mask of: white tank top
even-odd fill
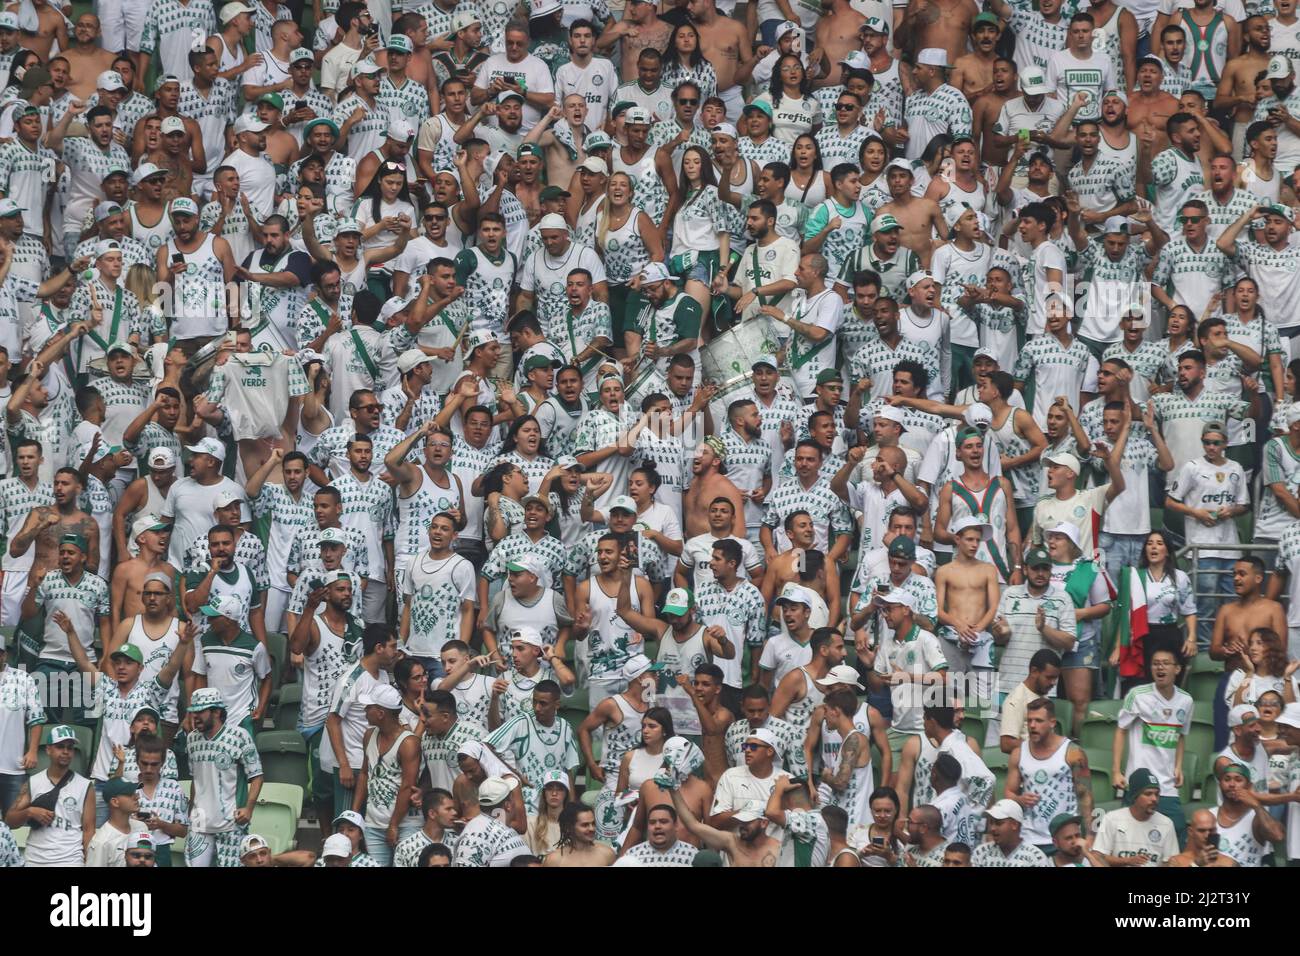
[[[328,423],[321,433],[314,434],[307,431],[300,415],[297,428],[296,441],[297,450],[309,456],[323,432],[334,425],[334,418],[327,408],[321,407],[328,419]]]
[[[1277,202],[1280,196],[1280,178],[1275,167],[1272,178],[1264,179],[1259,176],[1255,164],[1252,160],[1247,160],[1239,166],[1239,180],[1242,187],[1249,192],[1256,196],[1265,203]]]
[[[624,284],[649,261],[649,254],[638,226],[640,209],[634,207],[621,227],[608,229],[605,238],[603,251],[608,281],[612,284]]]
[[[869,806],[869,800],[874,788],[872,773],[872,763],[870,758],[864,765],[851,773],[846,788],[842,791],[831,791],[830,803],[845,810],[848,817],[848,826],[851,830],[856,825],[869,825],[872,821]],[[869,754],[869,738],[856,729],[848,736],[858,735],[866,740]]]
[[[947,180],[949,188],[945,196],[939,202],[940,209],[946,215],[949,209],[960,204],[964,204],[979,212],[984,211],[987,193],[984,185],[977,175],[975,189],[969,191],[964,189],[956,182],[952,180]]]
[[[823,768],[835,771],[839,764],[839,754],[842,744],[842,738],[839,732],[828,727],[824,720],[821,725],[819,752]],[[854,716],[854,727],[870,738],[869,704],[863,702]],[[829,799],[829,789],[823,784],[818,788],[822,793],[823,803]]]
[[[130,220],[130,235],[148,247],[151,254],[155,254],[160,247],[172,237],[173,231],[169,217],[167,204],[164,204],[163,212],[158,221],[152,226],[145,225],[140,219],[138,213],[138,207],[134,202],[128,205]]]
[[[167,257],[170,262],[178,253],[183,255],[188,268],[176,278],[178,292],[173,307],[175,316],[172,328],[172,335],[178,339],[201,338],[212,338],[226,331],[228,324],[224,270],[221,260],[213,252],[215,237],[208,233],[197,250],[182,254],[173,238],[167,240]]]
[[[84,866],[82,813],[91,785],[88,778],[69,770],[72,777],[58,795],[51,825],[30,830],[25,851],[26,864],[30,866]],[[30,796],[34,800],[53,789],[54,785],[46,770],[29,777]]]
[[[402,555],[408,559],[428,548],[427,531],[433,515],[460,506],[460,487],[454,476],[448,475],[449,488],[442,488],[429,475],[425,467],[419,466],[421,484],[411,496],[404,497],[399,493],[396,498],[398,522],[394,546],[399,566]]]
[[[1230,827],[1218,821],[1218,831],[1220,835],[1220,851],[1234,860],[1242,867],[1259,867],[1272,844],[1256,841],[1253,831],[1253,824],[1257,810],[1251,809],[1246,812],[1238,822]]]
[[[381,755],[378,750],[379,734],[377,730],[371,735],[366,747],[366,755],[368,763],[366,825],[375,828],[386,828],[391,821],[402,779],[402,771],[398,751],[403,742],[414,735],[408,730],[401,731],[389,749]],[[406,820],[418,819],[419,810],[409,805]]]
[[[827,198],[824,179],[819,171],[813,177],[806,192],[803,188],[797,185],[792,177],[786,191],[787,198],[793,199],[809,209],[813,209]]]
[[[699,667],[709,661],[703,637],[705,630],[698,625],[687,640],[679,643],[674,637],[671,627],[667,628],[661,637],[655,662],[664,665],[659,677],[659,690],[656,696],[656,704],[663,707],[665,699],[689,699],[690,695],[676,683],[676,675],[683,674],[691,678]],[[680,722],[677,717],[683,712],[674,712],[674,728],[679,735],[698,735],[702,733],[697,712],[685,711],[686,716]]]
[[[623,160],[622,148],[615,148],[612,153],[613,165],[612,172],[623,172],[629,175],[635,187],[639,179],[646,177],[654,178],[657,174],[655,167],[656,149],[648,148],[641,158],[634,163],[630,164]]]
[[[939,752],[926,735],[922,733],[918,735],[920,750],[914,767],[913,782],[912,806],[932,804],[936,794],[930,779],[930,772]]]
[[[172,618],[165,633],[157,640],[150,637],[144,629],[142,614],[134,617],[127,641],[140,649],[143,655],[145,670],[154,675],[162,668],[179,642],[179,621],[176,617]],[[178,705],[181,680],[177,677],[168,689],[161,716],[164,721],[178,722]]]
[[[159,490],[151,474],[145,474],[146,486],[146,500],[141,510],[136,513],[141,514],[148,514],[161,515],[167,494]]]
[[[636,790],[647,780],[651,779],[663,765],[663,755],[652,755],[640,748],[633,751],[629,762],[628,775],[628,783],[629,789]]]
[[[1077,812],[1077,799],[1073,785],[1073,775],[1066,758],[1070,742],[1067,737],[1047,759],[1035,758],[1027,741],[1022,747],[1019,764],[1023,792],[1039,795],[1038,803],[1024,810],[1023,839],[1034,844],[1046,844],[1052,842],[1048,826],[1053,818],[1062,813],[1073,814]]]
[[[584,657],[587,661],[592,679],[604,676],[615,676],[626,660],[633,655],[643,652],[643,637],[617,614],[617,592],[612,596],[605,594],[598,577],[592,577],[589,600],[591,623],[586,640]],[[632,609],[641,611],[637,589],[633,586],[629,588]]]
[[[245,54],[242,46],[238,44],[231,49],[223,35],[217,34],[221,47],[221,53],[219,65],[219,72],[226,72],[241,65],[245,59]]]
[[[645,713],[637,710],[629,704],[621,692],[612,697],[619,709],[620,715],[619,723],[612,726],[606,724],[603,728],[604,740],[601,760],[602,766],[607,772],[606,789],[615,786],[617,781],[610,778],[617,774],[623,755],[641,744],[641,723]],[[640,783],[629,783],[634,788]]]
[[[813,710],[823,702],[825,696],[824,692],[816,683],[804,666],[797,668],[803,676],[805,687],[805,695],[800,699],[792,703],[787,707],[783,719],[800,730],[805,732],[809,724]]]
[[[330,629],[322,606],[315,615],[320,640],[315,651],[304,657],[299,723],[300,729],[309,729],[324,724],[328,712],[335,684],[347,665],[343,635],[336,633]]]
[[[1126,144],[1123,148],[1117,149],[1109,145],[1104,136],[1101,137],[1099,147],[1099,156],[1106,158],[1113,159],[1130,166],[1136,163],[1137,151],[1136,135],[1129,131]]]

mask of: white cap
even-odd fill
[[[135,517],[131,529],[131,540],[134,541],[139,535],[152,530],[168,530],[168,526],[166,526],[156,514],[143,514]]]
[[[628,495],[619,495],[614,498],[608,506],[607,511],[622,510],[628,511],[635,515],[637,512],[636,502]]]
[[[506,568],[508,572],[523,573],[530,573],[536,578],[539,586],[546,589],[551,583],[551,575],[548,567],[541,555],[534,551],[528,551],[506,561]],[[535,500],[545,502],[539,498]]]
[[[119,214],[123,211],[121,206],[115,202],[107,201],[102,201],[95,206],[94,211],[94,217],[96,222],[100,222],[115,215]]]
[[[376,705],[388,710],[399,711],[402,706],[402,698],[397,688],[390,684],[377,684],[368,691],[359,696],[358,701],[362,706]]]
[[[1128,218],[1124,216],[1111,216],[1106,219],[1103,225],[1102,233],[1120,233],[1127,234],[1128,230]]]
[[[1271,57],[1268,64],[1266,73],[1268,79],[1279,78],[1285,78],[1290,76],[1295,72],[1290,57],[1284,54],[1278,54]]]
[[[787,581],[775,603],[781,603],[802,604],[811,609],[815,606],[814,593],[809,589],[792,582]]]
[[[255,12],[253,8],[241,2],[231,2],[225,4],[220,9],[219,18],[222,25],[227,24],[237,16],[244,13],[252,14]]]
[[[621,674],[622,679],[630,682],[651,670],[655,665],[645,654],[635,654],[627,660],[623,666]]]
[[[364,828],[365,822],[364,817],[356,811],[348,809],[338,813],[332,822],[335,825],[342,821],[350,823],[360,829]]]
[[[825,677],[815,680],[819,686],[828,687],[840,684],[848,684],[861,689],[865,689],[860,682],[860,673],[850,665],[842,664],[831,668]]]
[[[714,134],[727,136],[733,139],[738,139],[739,137],[735,126],[730,123],[724,122],[712,127],[710,132]]]
[[[411,125],[403,118],[399,116],[392,116],[390,120],[387,131],[387,137],[396,141],[405,143],[410,141],[415,136],[415,131]]]
[[[473,10],[461,9],[456,12],[452,20],[451,28],[451,32],[457,32],[470,26],[477,23],[481,25],[482,21],[479,17]]]
[[[752,731],[746,735],[745,740],[756,740],[770,747],[775,751],[780,751],[780,745],[778,740],[773,732],[765,727]]]
[[[417,348],[413,348],[404,351],[397,357],[397,366],[400,372],[404,374],[423,364],[435,362],[434,357]]]
[[[478,787],[478,804],[483,807],[492,807],[500,804],[508,799],[515,786],[509,779],[497,776],[486,778]]]
[[[881,602],[889,604],[903,605],[911,610],[915,610],[915,600],[909,592],[899,588],[894,588],[885,594],[878,597]]]
[[[365,58],[357,61],[354,65],[352,71],[353,76],[372,74],[378,73],[382,71],[382,67],[370,57]]]
[[[352,854],[352,846],[351,839],[345,834],[333,834],[324,841],[321,856],[325,858],[338,857],[350,858]]]
[[[1022,92],[1029,95],[1038,95],[1047,93],[1049,89],[1044,72],[1041,68],[1034,66],[1027,66],[1020,70],[1019,83]]]
[[[234,504],[242,504],[245,500],[244,495],[229,491],[223,491],[214,499],[213,508],[214,510],[228,507]]]
[[[1044,456],[1043,459],[1046,463],[1065,467],[1078,475],[1081,470],[1081,465],[1077,457],[1071,453],[1067,452],[1059,452],[1054,454]]]
[[[127,87],[121,75],[116,71],[112,70],[108,70],[100,73],[97,78],[96,83],[96,89],[103,90],[125,90]]]
[[[546,230],[551,229],[556,230],[569,231],[569,226],[566,220],[560,215],[555,213],[551,213],[541,217],[538,226],[539,230]]]
[[[980,528],[983,541],[991,540],[993,529],[987,520],[981,516],[967,515],[951,523],[949,527],[950,533],[955,536],[970,528]]]
[[[987,816],[1000,820],[1011,819],[1023,824],[1024,814],[1020,804],[1013,800],[1005,798],[995,802],[986,812]]]
[[[1050,528],[1046,529],[1046,534],[1061,534],[1069,538],[1077,548],[1081,548],[1080,539],[1080,529],[1075,525],[1068,522],[1062,522]]]
[[[173,133],[184,133],[186,129],[184,122],[179,116],[168,116],[162,120],[160,127],[161,134],[166,135]]]
[[[525,644],[540,648],[544,647],[544,642],[539,631],[535,628],[529,627],[520,627],[510,631],[510,643],[521,642]]]
[[[949,65],[946,51],[941,48],[925,48],[920,51],[916,60],[917,65],[926,65],[948,69]]]
[[[764,815],[757,810],[751,807],[745,807],[734,812],[732,817],[735,822],[740,823],[744,823],[751,822],[763,819]]]
[[[475,350],[496,341],[495,335],[488,329],[479,328],[470,330],[465,336],[462,343],[464,353],[467,357]]]
[[[147,457],[147,463],[149,468],[174,468],[176,463],[175,455],[171,449],[162,446],[158,446],[150,450]]]
[[[1300,728],[1300,703],[1291,703],[1286,706],[1276,720],[1275,723],[1285,725],[1294,728]]]
[[[579,169],[602,175],[608,175],[609,170],[606,161],[598,157],[589,156],[579,165]]]
[[[251,852],[269,847],[269,845],[263,837],[257,834],[248,834],[240,841],[239,854],[241,858]]]
[[[860,50],[855,50],[842,59],[840,63],[852,70],[869,71],[871,68],[869,56],[864,52]]]
[[[224,463],[226,456],[226,449],[224,444],[216,438],[206,436],[193,446],[185,446],[186,450],[194,454],[206,454],[216,458]]]
[[[378,322],[381,326],[387,324],[393,317],[414,304],[409,300],[400,296],[392,296],[382,304],[378,317]]]
[[[236,121],[234,125],[234,130],[237,135],[239,134],[251,132],[255,133],[265,131],[270,125],[262,121],[254,115],[245,113],[241,115]]]
[[[905,431],[904,418],[904,414],[902,409],[889,405],[884,405],[874,412],[873,417],[896,423]]]
[[[162,169],[152,162],[142,162],[131,175],[131,186],[137,186],[147,179],[159,175],[165,175],[166,171]]]
[[[802,33],[802,28],[800,24],[792,21],[783,21],[777,27],[775,31],[775,39],[778,41],[788,34],[793,33],[800,36]]]
[[[643,124],[647,125],[651,123],[651,113],[644,107],[635,106],[628,109],[624,115],[624,124]]]
[[[1227,718],[1227,727],[1232,728],[1240,726],[1247,722],[1246,717],[1251,716],[1258,717],[1258,711],[1255,706],[1248,704],[1237,704],[1230,709]]]
[[[934,281],[934,277],[932,273],[927,270],[917,270],[909,275],[906,281],[906,287],[909,291],[916,286],[927,280]]]
[[[964,421],[970,426],[991,426],[993,415],[988,405],[977,402],[967,407],[963,417]]]
[[[670,281],[672,277],[667,268],[663,263],[651,261],[644,266],[641,271],[641,277],[642,285],[665,281]]]

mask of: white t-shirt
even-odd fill
[[[1169,493],[1171,497],[1189,507],[1217,512],[1230,505],[1248,505],[1250,501],[1249,489],[1241,465],[1229,459],[1217,466],[1202,456],[1182,464],[1174,486]],[[1235,520],[1222,520],[1210,528],[1190,518],[1184,523],[1187,543],[1200,545],[1237,544],[1239,539]],[[1202,557],[1231,558],[1240,556],[1237,550],[1201,550]]]
[[[570,94],[582,95],[587,105],[588,111],[585,123],[588,129],[596,130],[602,127],[614,92],[618,85],[617,74],[611,61],[603,57],[594,57],[584,70],[572,62],[563,64],[555,73],[555,85],[556,99],[561,102]]]
[[[1133,818],[1130,808],[1125,807],[1108,812],[1102,820],[1094,841],[1093,850],[1106,855],[1121,857],[1146,856],[1147,860],[1146,866],[1158,866],[1180,852],[1173,824],[1166,816],[1157,812],[1147,821],[1139,821]]]
[[[555,88],[550,71],[543,60],[529,53],[517,63],[510,61],[505,53],[494,53],[479,67],[475,85],[476,89],[487,90],[493,79],[499,77],[518,80],[525,93],[555,93]],[[521,132],[526,133],[541,119],[541,112],[526,102],[523,106]]]
[[[1193,715],[1193,698],[1184,691],[1174,687],[1172,697],[1166,700],[1153,683],[1134,687],[1126,696],[1117,720],[1119,728],[1128,730],[1125,775],[1130,776],[1137,768],[1145,768],[1157,776],[1162,796],[1178,797],[1178,789],[1174,781],[1176,749],[1180,738],[1190,732]]]

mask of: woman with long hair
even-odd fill
[[[660,569],[665,578],[670,578],[683,549],[684,538],[680,520],[680,492],[674,489],[677,506],[659,500],[659,493],[664,482],[654,462],[642,464],[631,472],[628,482],[628,492],[637,506],[636,522],[644,526],[640,534],[654,542],[664,552],[664,562]],[[644,429],[643,435],[651,429]]]
[[[1296,687],[1293,677],[1300,661],[1288,661],[1285,640],[1270,628],[1257,628],[1248,635],[1245,649],[1235,655],[1240,666],[1230,674],[1224,692],[1225,703],[1229,709],[1239,704],[1257,706],[1260,696],[1268,690],[1281,694],[1285,705],[1296,701]]]
[[[1300,359],[1295,359],[1287,363],[1283,371],[1282,399],[1275,405],[1270,422],[1270,432],[1276,435],[1285,435],[1289,430],[1288,416],[1290,408],[1300,400]]]
[[[412,202],[406,176],[406,165],[400,162],[386,161],[381,164],[354,207],[354,216],[362,228],[362,245],[365,250],[388,246],[397,242],[399,233],[404,232],[409,236],[417,219],[416,210]]]
[[[511,463],[521,469],[528,479],[529,494],[535,494],[542,480],[554,465],[554,460],[547,455],[539,424],[533,415],[524,415],[515,419],[511,424],[502,445],[501,452],[496,463]]]
[[[1169,311],[1166,322],[1166,335],[1157,341],[1166,353],[1165,365],[1158,378],[1164,383],[1176,382],[1178,358],[1181,354],[1198,347],[1195,337],[1195,317],[1189,307],[1179,304]]]
[[[662,55],[662,70],[660,83],[663,88],[674,89],[682,82],[688,80],[695,82],[699,87],[702,100],[717,94],[717,78],[715,68],[702,54],[699,31],[691,22],[685,22],[676,27],[671,34],[667,46]]]
[[[803,134],[815,134],[823,124],[821,106],[812,94],[809,77],[802,61],[796,54],[786,54],[779,59],[771,77],[768,90],[754,100],[768,103],[772,110],[774,135],[780,140],[792,144]]]
[[[608,299],[614,343],[622,343],[625,324],[636,318],[644,301],[637,291],[629,289],[628,283],[647,263],[664,261],[664,231],[640,208],[632,204],[634,184],[628,172],[618,171],[608,177],[604,202],[596,221],[595,248],[603,258],[609,290]]]
[[[791,178],[787,197],[796,200],[810,210],[821,204],[832,193],[829,173],[823,169],[821,153],[815,138],[807,133],[798,137],[791,148],[790,157]]]
[[[951,138],[945,134],[938,134],[929,141],[921,155],[919,163],[912,163],[914,181],[911,190],[912,195],[924,196],[932,179],[951,171]]]
[[[863,866],[882,867],[895,866],[902,848],[896,837],[896,824],[902,807],[897,793],[892,787],[882,786],[871,793],[868,801],[872,819],[863,835],[861,826],[854,828],[860,836],[854,840],[854,832],[848,833],[850,846],[858,847]]]
[[[528,814],[525,838],[531,852],[537,856],[544,856],[557,848],[560,840],[559,818],[568,800],[569,792],[567,775],[559,771],[550,771],[542,779],[535,812]]]
[[[139,303],[143,329],[140,346],[145,347],[156,341],[167,341],[167,323],[163,307],[163,288],[158,285],[155,270],[150,266],[140,262],[127,268],[123,281],[124,288],[135,295]]]
[[[643,783],[654,776],[662,766],[664,743],[676,734],[670,711],[663,707],[650,707],[641,719],[641,744],[626,751],[620,761],[615,792],[621,794],[638,790]]]
[[[730,235],[722,202],[719,197],[711,158],[706,150],[696,144],[687,147],[682,157],[681,175],[669,205],[669,217],[673,224],[673,241],[670,253],[672,270],[684,279],[684,290],[697,301],[706,317],[711,315],[711,294],[724,294],[727,286],[727,272],[730,262]]]
[[[522,527],[524,520],[522,500],[529,492],[529,479],[523,469],[514,463],[502,461],[494,465],[482,478],[480,488],[484,498],[484,528],[489,549],[513,531]]]
[[[860,200],[874,213],[880,206],[892,201],[892,196],[889,192],[884,169],[888,161],[888,149],[882,138],[876,135],[869,135],[862,144],[859,150],[858,161],[862,171],[860,178],[861,189]]]
[[[392,671],[393,680],[398,689],[402,699],[402,706],[398,722],[406,729],[418,735],[423,733],[423,722],[420,705],[428,685],[428,676],[424,665],[412,657],[402,657],[395,664]]]
[[[587,521],[583,517],[583,511],[595,497],[607,488],[610,480],[608,474],[600,473],[584,474],[583,466],[573,456],[561,456],[541,484],[538,491],[539,496],[548,496],[552,506],[553,515],[559,526],[559,539],[566,550],[576,547],[588,529]]]
[[[1151,660],[1157,650],[1172,651],[1177,658],[1190,660],[1196,653],[1196,604],[1190,580],[1187,574],[1176,566],[1173,559],[1174,551],[1164,530],[1153,530],[1147,536],[1139,562],[1138,578],[1143,588],[1147,610],[1148,632],[1142,639],[1142,658],[1141,673],[1121,677],[1121,691],[1126,693],[1132,686],[1152,680],[1150,668]],[[1117,643],[1110,656],[1109,663],[1114,667],[1120,666],[1122,648]]]
[[[380,863],[369,854],[365,838],[363,817],[355,811],[349,809],[339,812],[334,821],[334,833],[346,835],[351,842],[353,851],[348,865],[352,867],[379,867]],[[322,866],[324,862],[318,862],[316,866]]]

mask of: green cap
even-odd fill
[[[110,656],[111,658],[124,657],[137,663],[143,665],[144,661],[144,657],[142,651],[138,646],[128,643],[114,651]]]
[[[542,355],[534,355],[526,360],[523,365],[523,371],[526,374],[534,370],[546,368],[553,368],[556,364],[553,360]]]
[[[888,556],[904,558],[910,561],[915,559],[916,553],[916,545],[912,539],[904,535],[899,534],[891,543],[888,548]]]
[[[771,119],[774,115],[772,107],[768,102],[761,100],[756,100],[745,105],[742,114],[754,109],[765,114]]]
[[[1230,772],[1236,773],[1244,777],[1248,782],[1252,780],[1252,773],[1250,768],[1243,764],[1239,763],[1229,763],[1217,772],[1217,777],[1221,780],[1223,776]]]
[[[816,385],[821,385],[833,382],[837,382],[841,381],[841,374],[837,369],[829,368],[819,372],[816,378]]]
[[[1128,787],[1125,794],[1125,805],[1131,805],[1140,794],[1146,790],[1153,788],[1159,790],[1160,784],[1155,774],[1145,768],[1138,768],[1133,773],[1128,775]]]
[[[257,103],[266,103],[273,106],[277,110],[283,111],[284,107],[283,97],[280,94],[272,92],[273,93],[266,93],[257,98]]]
[[[1025,556],[1024,563],[1026,567],[1035,567],[1052,566],[1053,562],[1047,551],[1041,547],[1036,547],[1029,550]]]
[[[88,553],[88,544],[85,536],[79,533],[72,532],[64,534],[59,538],[59,545],[66,544],[72,544],[82,551],[83,555]]]
[[[327,126],[334,134],[336,138],[339,134],[339,129],[338,125],[328,118],[319,117],[308,122],[303,129],[303,136],[306,137],[312,130],[318,126]]]
[[[526,155],[530,155],[542,160],[544,159],[544,154],[540,146],[534,143],[526,143],[519,146],[517,150],[517,158],[521,158]]]
[[[65,724],[51,726],[45,742],[46,746],[55,745],[66,742],[72,742],[75,746],[78,741],[76,733],[72,727]]]
[[[544,188],[539,195],[539,201],[546,201],[563,198],[567,198],[571,196],[570,192],[558,186],[552,185]]]
[[[151,715],[157,721],[161,721],[161,715],[157,708],[150,705],[144,705],[137,708],[135,712],[132,716],[132,721],[139,718],[139,716],[146,713]]]
[[[106,801],[116,797],[120,797],[134,795],[138,789],[137,784],[118,777],[112,777],[103,785],[102,794]]]
[[[972,33],[977,25],[984,24],[988,24],[1000,29],[1000,21],[996,15],[987,11],[985,11],[978,14],[972,19],[971,26]]]
[[[1049,824],[1049,834],[1054,837],[1061,828],[1072,823],[1082,825],[1082,816],[1063,813],[1053,817]]]
[[[691,864],[694,867],[721,867],[723,864],[722,858],[716,850],[699,850],[694,857]]]
[[[663,614],[674,616],[683,616],[688,613],[693,605],[693,596],[690,590],[685,588],[674,588],[668,592],[663,609]]]

